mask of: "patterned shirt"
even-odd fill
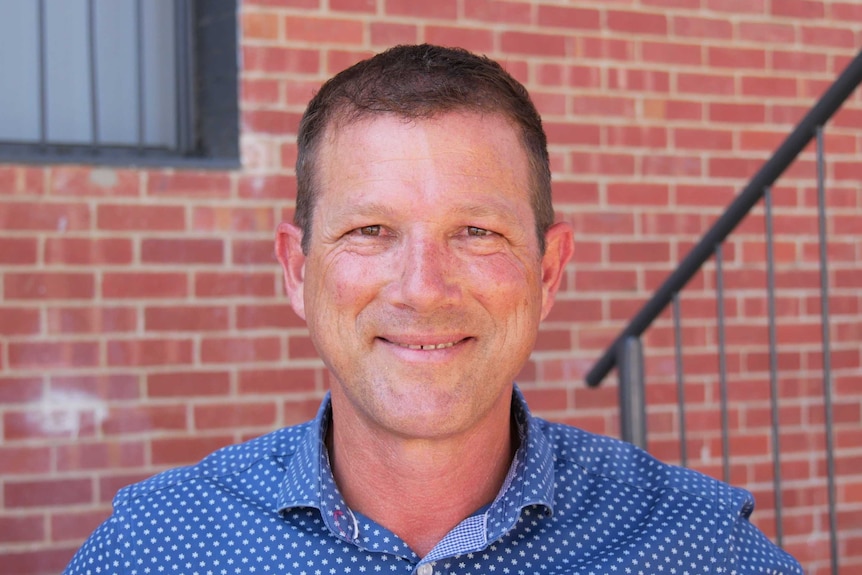
[[[802,574],[799,564],[748,521],[754,506],[751,494],[693,471],[663,464],[632,445],[533,417],[516,387],[512,406],[522,440],[497,499],[459,524],[424,557],[419,557],[393,532],[348,507],[334,482],[324,441],[332,412],[326,397],[315,420],[217,451],[194,466],[171,470],[121,490],[115,498],[113,515],[92,534],[67,567],[66,574],[131,574],[235,575],[244,574],[347,575],[400,574],[432,575],[639,574]]]

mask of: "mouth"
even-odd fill
[[[413,350],[432,350],[450,348],[454,346],[456,342],[452,342],[437,344],[420,345],[406,344],[394,342],[390,342],[401,347]]]
[[[438,343],[417,343],[398,341],[391,339],[380,337],[379,339],[382,341],[395,346],[406,349],[420,351],[425,351],[440,350],[452,348],[461,343],[465,342],[468,338],[464,338]]]

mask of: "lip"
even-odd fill
[[[376,339],[396,351],[411,354],[430,354],[434,352],[449,352],[460,347],[472,338],[459,335],[452,336],[435,336],[431,337],[427,336],[379,336]]]

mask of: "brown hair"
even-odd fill
[[[540,250],[544,253],[544,235],[553,222],[554,216],[551,200],[550,172],[546,138],[539,115],[525,88],[493,60],[456,48],[446,48],[424,44],[397,46],[347,68],[328,80],[310,102],[301,120],[298,133],[297,182],[297,196],[294,222],[303,230],[302,249],[307,254],[311,231],[311,222],[318,192],[315,179],[315,162],[326,130],[377,114],[393,114],[406,119],[422,119],[453,111],[465,111],[500,115],[512,122],[519,131],[531,168],[531,198]]]

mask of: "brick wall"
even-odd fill
[[[116,489],[167,467],[189,463],[220,446],[310,418],[326,388],[326,375],[301,323],[286,305],[271,243],[276,222],[291,218],[296,123],[315,86],[341,68],[390,44],[423,41],[468,47],[497,58],[529,87],[547,123],[558,211],[578,231],[575,261],[568,269],[557,307],[544,326],[533,358],[520,379],[536,413],[599,432],[619,433],[613,377],[600,389],[586,389],[582,378],[601,351],[862,45],[862,5],[856,0],[433,0],[246,0],[241,7],[242,170],[229,172],[0,165],[0,562],[4,573],[57,573],[90,531],[107,516]],[[814,575],[827,572],[829,555],[825,502],[815,196],[813,155],[809,150],[775,188],[776,272],[786,544]],[[834,386],[842,574],[862,573],[862,265],[862,97],[858,91],[827,132]],[[774,534],[764,256],[763,211],[759,207],[725,247],[732,478],[758,494],[757,524]],[[689,464],[720,477],[722,448],[718,400],[713,267],[698,275],[682,298]],[[672,325],[668,314],[647,337],[651,451],[672,462],[679,459]]]

